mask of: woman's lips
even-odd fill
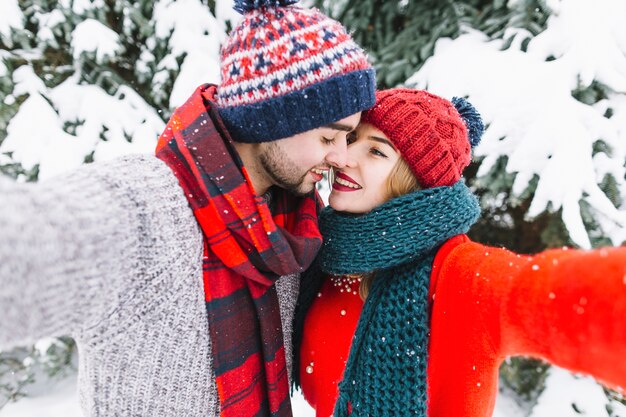
[[[362,188],[357,182],[350,177],[344,173],[338,172],[333,183],[332,188],[339,191],[356,191]]]

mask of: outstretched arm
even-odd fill
[[[84,167],[70,173],[39,184],[17,184],[5,179],[0,181],[0,302],[2,313],[0,324],[0,349],[31,342],[42,337],[68,334],[75,335],[104,319],[141,288],[141,278],[153,276],[168,256],[176,256],[176,235],[191,235],[197,226],[176,179],[162,162],[151,156],[134,156],[108,163]]]
[[[432,326],[429,365],[429,396],[431,417],[453,415],[490,416],[495,402],[499,366],[505,357],[517,355],[537,357],[570,370],[591,375],[610,387],[618,389],[626,386],[626,363],[622,360],[626,353],[626,248],[601,249],[596,251],[550,250],[535,256],[522,256],[503,249],[487,247],[460,237],[442,248],[434,267]]]
[[[519,272],[513,276],[508,296],[502,303],[502,348],[504,356],[519,355],[535,356],[572,371],[588,374],[614,389],[626,389],[626,286],[626,247],[620,248],[606,248],[593,251],[563,250],[549,250],[519,263]]]

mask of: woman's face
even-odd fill
[[[351,134],[347,138],[348,148],[346,166],[341,169],[335,169],[335,178],[329,198],[329,205],[335,210],[352,213],[365,213],[388,200],[387,180],[396,163],[400,159],[400,155],[383,132],[369,124],[363,123]]]

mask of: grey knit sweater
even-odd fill
[[[207,417],[220,414],[213,372],[201,270],[203,248],[202,235],[175,176],[163,162],[150,155],[125,157],[109,163],[96,163],[39,184],[16,184],[5,178],[0,181],[0,350],[32,342],[46,336],[72,335],[76,340],[79,354],[79,398],[85,416]],[[291,359],[291,321],[298,289],[298,276],[287,276],[277,282],[287,357]]]

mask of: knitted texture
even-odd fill
[[[210,101],[216,87],[200,87],[187,102],[176,110],[159,141],[156,155],[167,163],[179,179],[204,235],[205,243],[203,263],[205,293],[213,355],[213,365],[219,390],[222,417],[267,416],[291,416],[283,335],[278,331],[281,321],[275,281],[280,276],[301,272],[311,264],[321,244],[321,237],[317,225],[317,213],[322,204],[315,190],[302,198],[276,188],[273,214],[262,197],[256,196],[246,170],[236,152],[232,141]]]
[[[217,102],[220,114],[234,140],[242,142],[264,142],[288,137],[329,124],[371,107],[375,99],[375,73],[368,61],[366,53],[351,39],[343,26],[315,9],[303,9],[295,6],[283,5],[292,1],[239,1],[236,7],[246,14],[232,32],[221,51],[221,83],[218,90]]]
[[[372,124],[383,132],[397,148],[415,175],[422,188],[452,185],[460,179],[463,170],[471,161],[471,150],[467,123],[452,103],[445,99],[422,90],[398,88],[376,92],[376,106],[363,114],[362,122]],[[456,101],[467,115],[471,110],[475,110],[469,118],[473,145],[478,143],[483,130],[483,125],[477,112],[466,100]]]
[[[379,272],[374,281],[360,316],[343,379],[339,384],[339,395],[335,408],[334,417],[362,417],[369,416],[392,417],[406,415],[427,417],[427,373],[429,325],[428,306],[428,289],[430,272],[434,254],[430,253],[419,261]]]
[[[339,394],[334,415],[338,417],[347,417],[349,409],[354,417],[374,415],[384,417],[404,415],[426,416],[426,374],[429,330],[428,295],[432,262],[437,248],[452,236],[466,232],[479,216],[479,207],[476,199],[461,181],[453,186],[420,191],[395,199],[362,216],[347,217],[342,215],[329,215],[321,225],[324,236],[332,237],[331,243],[323,249],[321,266],[325,273],[343,271],[347,273],[377,270],[375,279],[361,314],[342,381],[339,385]],[[349,249],[364,248],[370,256],[347,255],[342,247],[348,241],[353,241]],[[359,230],[372,231],[361,235],[354,234],[355,223],[360,223]],[[378,255],[374,263],[367,260],[373,253]]]
[[[0,302],[3,318],[0,322],[0,350],[31,343],[48,336],[72,335],[78,346],[78,390],[83,416],[110,416],[217,417],[220,411],[216,388],[202,279],[202,234],[177,179],[167,165],[152,155],[126,157],[105,163],[90,164],[72,172],[37,184],[19,184],[0,178],[0,231]],[[289,335],[298,286],[298,276],[285,276],[276,283],[284,332]],[[290,338],[285,338],[286,351],[291,353]]]
[[[361,315],[346,367],[335,412],[336,417],[344,417],[350,408],[353,416],[368,416],[426,415],[426,371],[428,340],[428,297],[429,279],[433,256],[439,246],[452,236],[466,232],[479,216],[479,207],[476,199],[461,181],[451,187],[442,187],[419,191],[391,200],[365,215],[349,215],[326,208],[320,218],[320,229],[326,240],[313,268],[305,273],[296,311],[294,331],[294,352],[299,351],[306,312],[317,294],[325,273],[342,274],[376,271],[376,276]],[[297,357],[294,361],[294,378],[296,386],[299,382]]]
[[[338,275],[367,272],[398,265],[418,259],[427,251],[432,248],[431,244],[443,235],[453,235],[466,232],[466,225],[475,221],[478,215],[478,203],[476,198],[461,180],[450,187],[440,187],[422,190],[392,199],[364,215],[356,215],[338,212],[326,207],[320,215],[320,229],[324,237],[323,247],[316,260],[324,272]]]

